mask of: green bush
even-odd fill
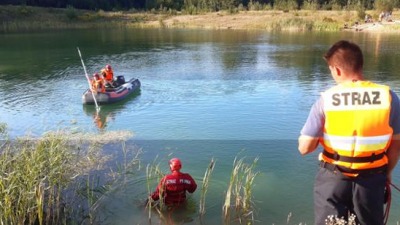
[[[256,11],[263,10],[263,4],[257,1],[256,2],[250,1],[248,5],[249,10]]]
[[[341,5],[337,3],[335,3],[331,4],[332,11],[333,10],[337,11],[342,10],[342,6]]]
[[[397,0],[376,0],[374,6],[376,10],[381,11],[392,11],[397,2],[395,1]]]
[[[185,8],[186,13],[190,15],[194,15],[197,14],[197,9],[194,5],[190,5]]]
[[[364,7],[360,5],[359,7],[358,5],[356,12],[357,10],[357,14],[358,18],[363,19],[365,18],[366,14],[365,9]]]
[[[307,10],[318,10],[318,2],[313,0],[308,0],[304,1],[302,8],[302,9]]]
[[[66,9],[65,13],[68,19],[71,20],[76,19],[78,16],[78,14],[76,10],[73,6],[69,5],[68,5]]]
[[[19,7],[18,8],[18,14],[24,16],[28,16],[33,14],[33,13],[32,9],[26,6],[21,6]]]
[[[239,13],[239,9],[236,7],[229,7],[228,13],[229,12],[231,14],[235,14]]]

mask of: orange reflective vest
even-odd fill
[[[105,74],[104,79],[107,81],[112,82],[113,80],[113,72],[112,70],[108,70],[104,69],[100,72],[103,74]]]
[[[389,87],[383,85],[379,85],[368,81],[360,81],[356,82],[349,82],[335,86],[322,94],[325,117],[324,134],[320,141],[325,150],[318,156],[322,161],[336,165],[345,175],[354,176],[364,171],[372,170],[386,167],[388,162],[386,151],[390,144],[393,131],[389,124],[389,120],[391,107],[391,97]]]

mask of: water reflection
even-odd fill
[[[101,111],[97,112],[94,105],[83,105],[83,110],[87,116],[91,117],[92,121],[93,119],[93,123],[100,131],[104,131],[104,130],[107,126],[107,122],[109,122],[115,120],[116,111],[113,109],[109,107],[105,106],[101,107]]]
[[[101,110],[97,111],[95,106],[93,105],[83,105],[83,110],[87,116],[91,117],[93,121],[94,126],[100,131],[105,131],[108,126],[108,124],[114,122],[119,114],[125,110],[127,106],[127,102],[132,100],[141,94],[140,90],[137,91],[127,98],[120,102],[108,105],[104,105],[100,106],[100,109]]]
[[[152,215],[151,219],[153,222],[156,221],[160,221],[162,225],[163,224],[180,224],[189,223],[193,221],[194,221],[195,217],[197,218],[197,204],[194,199],[189,198],[184,204],[177,206],[166,206],[165,209],[160,209],[159,205],[153,206],[151,215]]]

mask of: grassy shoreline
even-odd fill
[[[130,28],[174,28],[197,29],[229,29],[252,30],[283,31],[324,31],[335,32],[344,30],[344,26],[346,23],[351,31],[363,31],[396,32],[400,32],[400,21],[393,20],[393,22],[378,22],[366,24],[359,17],[357,11],[343,10],[338,11],[312,10],[297,10],[285,12],[277,10],[251,11],[240,11],[236,13],[231,13],[223,11],[193,15],[144,12],[137,12],[125,11],[113,12],[78,10],[71,8],[64,9],[46,8],[23,6],[0,6],[0,33],[23,32],[42,30],[80,29],[97,28],[125,27]],[[366,11],[376,21],[379,13],[375,11]],[[400,11],[397,10],[393,12],[393,19],[400,18]],[[360,24],[356,27],[351,25],[357,22]]]

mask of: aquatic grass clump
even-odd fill
[[[152,210],[156,210],[162,219],[163,217],[162,211],[166,208],[165,207],[163,198],[163,194],[164,188],[160,188],[159,199],[158,203],[157,204],[153,204],[151,196],[153,190],[152,188],[156,185],[158,185],[158,181],[165,175],[160,168],[161,159],[158,163],[157,161],[159,157],[156,157],[152,163],[147,165],[146,170],[146,183],[147,187],[148,195],[146,202],[146,206],[148,210],[148,218],[150,222],[151,220]]]
[[[237,157],[235,157],[228,187],[226,194],[225,201],[223,207],[223,213],[225,221],[228,222],[231,220],[231,210],[235,208],[235,213],[236,219],[247,224],[252,224],[254,221],[254,214],[253,191],[254,181],[257,176],[260,173],[255,171],[254,170],[259,157],[255,158],[251,164],[244,163],[244,158],[237,160]]]
[[[26,225],[37,224],[80,224],[88,217],[92,223],[93,219],[91,208],[98,199],[105,195],[108,190],[104,180],[100,182],[94,171],[106,170],[105,164],[112,158],[101,152],[103,146],[96,141],[85,139],[86,135],[79,133],[57,132],[50,132],[39,138],[25,137],[7,141],[0,147],[0,224],[22,224]],[[112,135],[108,135],[108,140],[112,142]],[[80,194],[85,190],[86,194]]]
[[[72,177],[76,175],[74,168],[73,161],[74,156],[65,140],[60,137],[50,135],[36,141],[28,140],[18,140],[18,142],[13,144],[8,144],[2,150],[0,157],[0,224],[46,224],[57,223],[63,219],[61,199],[61,192],[67,185]]]
[[[1,123],[0,121],[0,135],[2,135],[6,134],[7,130],[7,124],[5,123]]]

